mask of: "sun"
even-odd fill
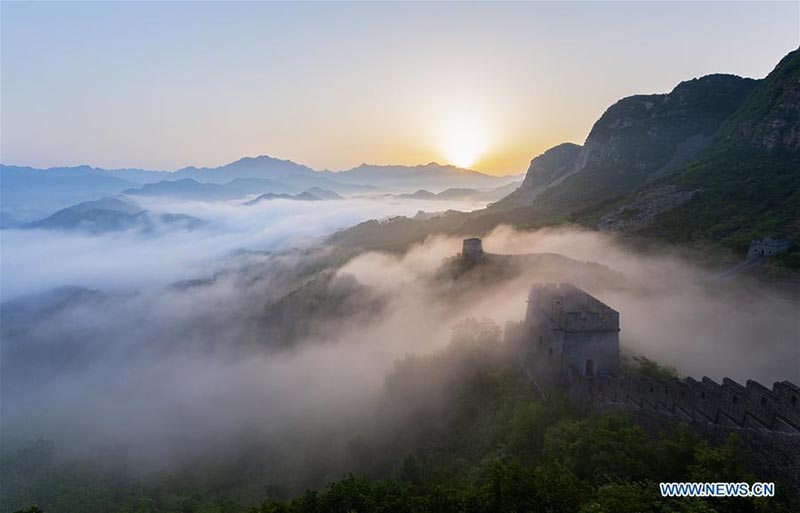
[[[465,168],[470,168],[484,152],[488,144],[486,133],[479,125],[472,123],[458,122],[449,124],[442,130],[441,141],[441,150],[444,157],[448,162],[458,167]]]

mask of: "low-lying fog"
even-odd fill
[[[364,430],[392,363],[408,354],[429,353],[447,345],[453,325],[466,317],[490,318],[500,325],[523,318],[527,291],[534,281],[568,281],[580,285],[621,313],[621,343],[631,350],[677,367],[683,375],[756,379],[767,385],[786,378],[800,383],[797,303],[749,282],[715,283],[711,273],[672,254],[635,255],[606,234],[567,229],[518,232],[502,226],[483,239],[489,253],[557,253],[580,262],[547,260],[499,280],[451,282],[437,273],[444,259],[460,251],[461,239],[436,236],[400,255],[370,252],[342,259],[340,250],[306,243],[310,239],[370,217],[413,213],[424,206],[418,201],[385,204],[373,199],[313,203],[275,202],[256,210],[204,204],[169,205],[171,209],[212,221],[207,229],[149,237],[131,234],[96,237],[39,232],[3,232],[2,275],[5,298],[68,284],[100,289],[98,293],[71,289],[19,303],[4,310],[2,374],[2,431],[4,451],[41,435],[54,439],[65,455],[93,455],[112,447],[146,469],[228,450],[246,437],[276,450],[303,447],[311,451],[303,436],[346,432],[355,425]],[[237,249],[285,249],[274,254],[232,252]],[[178,286],[166,286],[180,279],[214,277]],[[302,251],[287,250],[300,240],[306,245]]]
[[[137,197],[132,199],[140,207],[156,213],[182,213],[207,221],[206,225],[193,231],[164,229],[153,233],[141,233],[134,230],[100,236],[74,231],[68,232],[37,230],[0,230],[0,300],[7,301],[23,295],[45,291],[57,286],[72,285],[101,288],[118,287],[140,289],[166,285],[174,281],[211,272],[220,259],[237,250],[275,250],[307,244],[313,239],[372,218],[380,219],[399,215],[414,216],[418,211],[435,212],[449,209],[467,211],[482,208],[486,204],[472,201],[414,200],[386,197],[367,197],[354,199],[310,202],[278,199],[247,206],[234,202],[175,201],[158,198]]]

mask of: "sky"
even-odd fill
[[[306,164],[316,169],[344,170],[363,163],[386,164],[453,163],[496,175],[523,173],[532,157],[561,142],[583,143],[594,121],[616,100],[633,94],[669,92],[678,82],[716,72],[761,78],[800,43],[800,2],[791,2],[391,3],[240,3],[184,2],[0,3],[0,162],[41,167],[88,164],[108,168],[135,167],[172,170],[187,166],[217,166],[243,157],[265,154]]]

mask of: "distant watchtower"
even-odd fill
[[[479,238],[469,238],[463,240],[463,243],[461,257],[466,260],[474,263],[484,259],[484,254],[482,246],[482,240]]]
[[[536,382],[541,386],[550,387],[567,385],[573,375],[592,376],[619,372],[619,313],[587,293],[569,284],[535,284],[530,290],[526,318],[522,323],[510,323],[506,329],[506,339],[518,347],[525,367],[531,371]]]
[[[747,260],[758,257],[771,256],[791,249],[792,243],[790,240],[780,239],[769,237],[759,239],[755,239],[751,241],[747,256]]]

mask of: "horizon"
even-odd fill
[[[500,175],[496,175],[468,168],[462,168],[453,164],[433,161],[425,163],[409,164],[380,164],[364,162],[350,168],[342,169],[316,168],[292,158],[283,158],[265,154],[246,155],[216,166],[201,166],[189,165],[171,169],[151,169],[128,166],[109,168],[86,163],[64,166],[37,167],[23,164],[0,162],[0,165],[10,167],[28,168],[40,171],[47,171],[53,169],[72,169],[86,167],[96,170],[110,171],[135,170],[157,173],[165,172],[174,173],[189,169],[215,169],[229,165],[248,159],[252,160],[264,158],[285,162],[308,168],[315,172],[323,173],[325,172],[338,173],[350,171],[363,167],[403,167],[407,168],[432,166],[439,167],[449,167],[464,171],[477,173],[500,178],[505,177],[513,177],[524,175],[525,171]]]
[[[271,155],[319,170],[343,171],[367,162],[385,166],[437,162],[493,175],[515,175],[525,172],[531,159],[560,142],[582,144],[599,115],[619,99],[636,94],[664,94],[683,81],[720,72],[761,79],[800,41],[797,29],[800,7],[796,2],[672,3],[574,3],[480,4],[198,4],[2,4],[2,161],[36,168],[88,166],[110,169],[178,170],[187,167],[218,167],[247,155]]]

